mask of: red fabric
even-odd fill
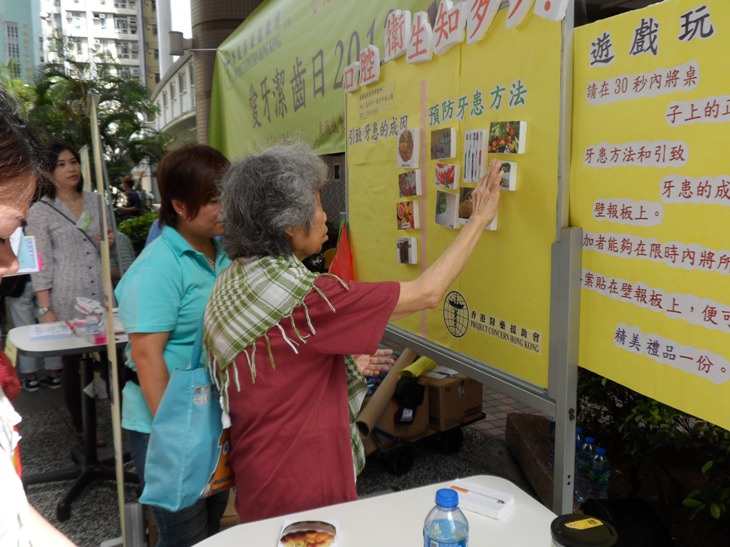
[[[265,339],[256,345],[256,380],[253,384],[246,356],[239,354],[236,364],[241,389],[239,393],[233,384],[229,389],[231,423],[231,460],[237,485],[236,508],[242,523],[357,499],[350,436],[346,379],[342,353],[372,353],[376,350],[399,295],[399,285],[395,283],[353,283],[347,292],[336,279],[321,276],[315,284],[325,293],[337,312],[333,313],[314,290],[304,299],[316,333],[309,337],[306,344],[298,344],[298,356],[288,347],[276,325],[268,333],[274,358],[275,369],[269,362]],[[303,311],[300,307],[293,314],[298,330],[304,335],[309,334]],[[298,340],[286,318],[281,324],[290,340]]]
[[[21,385],[16,371],[12,363],[5,353],[0,349],[0,385],[6,396],[11,402],[15,400],[21,391]]]
[[[344,221],[341,227],[340,234],[337,245],[337,251],[328,271],[346,282],[356,281],[353,258],[348,236],[347,225]]]

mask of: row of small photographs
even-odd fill
[[[502,154],[523,154],[526,149],[526,143],[527,123],[523,121],[501,121],[491,122],[487,140],[488,146],[486,152]],[[464,131],[464,152],[463,157],[465,182],[477,182],[484,172],[486,154],[484,148],[486,132],[482,129]],[[399,169],[419,168],[420,148],[420,131],[415,128],[406,128],[399,131],[398,138],[397,162]],[[431,160],[451,159],[456,157],[457,132],[455,128],[441,128],[431,131],[431,143],[430,156]]]
[[[410,170],[398,174],[399,194],[399,198],[417,197],[422,196],[422,190],[420,170]],[[455,164],[437,163],[435,171],[435,185],[439,188],[455,190],[459,188],[459,165]],[[509,191],[515,191],[517,186],[517,162],[503,161],[502,168],[504,172],[501,182],[501,189]]]
[[[435,175],[434,179],[436,187],[445,189],[454,190],[459,189],[459,172],[460,166],[457,164],[437,163],[435,169]],[[515,191],[517,186],[517,162],[502,161],[502,165],[503,175],[499,186],[504,190]]]
[[[457,229],[468,221],[473,211],[473,204],[471,195],[474,188],[462,188],[459,194],[441,190],[437,191],[435,214],[435,220],[436,224],[453,229]],[[397,229],[402,230],[420,229],[420,210],[419,203],[411,200],[397,202]],[[486,229],[497,230],[497,217]]]

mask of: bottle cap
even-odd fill
[[[595,442],[595,438],[593,437],[586,437],[585,439],[585,443],[588,444],[594,444]]]
[[[458,506],[458,493],[450,488],[446,488],[444,489],[440,489],[436,492],[435,501],[438,506],[446,508],[454,508]]]
[[[596,449],[596,455],[605,456],[606,454],[606,449],[601,447],[600,447]]]

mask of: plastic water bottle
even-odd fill
[[[578,426],[575,427],[576,439],[576,455],[578,454],[581,448],[584,441],[584,436],[583,432],[582,427]]]
[[[605,448],[599,447],[595,451],[589,475],[590,489],[590,497],[600,499],[607,499],[611,472],[611,468],[610,463],[607,457]]]
[[[578,457],[578,471],[575,484],[575,499],[578,504],[583,504],[590,495],[590,488],[589,475],[595,450],[595,439],[592,437],[586,437]]]
[[[575,430],[576,434],[576,439],[574,461],[574,472],[573,477],[574,481],[574,485],[577,485],[578,471],[578,458],[584,442],[584,436],[582,428],[580,426],[576,426]]]
[[[456,491],[447,488],[437,490],[435,498],[436,506],[429,512],[424,522],[423,535],[424,547],[468,547],[469,525],[465,516],[458,506],[458,495]]]

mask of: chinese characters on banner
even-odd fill
[[[404,54],[411,63],[431,61],[434,51],[443,54],[456,43],[461,43],[468,29],[468,44],[482,40],[491,23],[500,0],[445,1],[435,28],[438,2],[431,0],[372,0],[354,3],[350,0],[271,0],[261,4],[219,48],[214,73],[209,134],[210,143],[232,158],[287,137],[297,137],[309,142],[320,154],[341,153],[345,148],[344,111],[344,89],[354,90],[364,81],[371,85],[377,80],[372,50],[365,61],[360,56],[370,46],[376,47],[383,60],[391,62]],[[529,16],[557,20],[565,14],[561,7],[567,0],[538,0]],[[519,11],[532,2],[516,0],[513,8]]]
[[[730,253],[723,227],[730,223],[730,172],[725,155],[730,119],[729,77],[721,53],[730,47],[730,4],[721,0],[674,0],[575,29],[574,118],[571,188],[571,224],[583,228],[580,365],[658,400],[726,428],[730,427],[730,344]]]
[[[414,12],[405,53],[382,65],[380,80],[347,93],[346,125],[349,219],[360,280],[412,280],[440,255],[468,219],[469,195],[482,174],[481,167],[494,158],[519,163],[519,190],[502,194],[496,230],[488,232],[440,307],[397,321],[397,326],[539,386],[547,386],[549,357],[551,247],[555,239],[555,214],[558,190],[562,24],[548,18],[527,14],[518,31],[506,27],[509,8],[500,9],[498,1],[442,2],[430,22],[425,12]],[[490,151],[489,135],[494,127],[496,141],[503,135],[519,142],[508,129],[514,121],[523,133],[529,125],[530,144],[518,153],[504,147]],[[407,193],[408,206],[419,212],[419,222],[405,227],[398,205],[405,203],[401,183],[405,176],[417,178],[416,191]],[[393,37],[383,51],[384,59],[396,54],[389,49],[403,42],[401,13],[392,12],[385,34]],[[407,236],[418,249],[415,264],[385,251]],[[471,135],[480,135],[478,147],[470,147]],[[503,55],[505,43],[510,43],[510,55]]]
[[[385,20],[391,8],[397,7],[402,10],[420,10],[426,2],[422,0],[371,0],[357,3],[357,16],[353,17],[353,3],[349,0],[271,0],[261,4],[218,49],[211,99],[209,142],[228,156],[234,158],[285,138],[297,137],[307,142],[320,154],[342,153],[345,149],[344,108],[343,95],[346,87],[356,89],[364,75],[370,83],[377,77],[375,59],[370,52],[370,64],[363,66],[360,59],[361,52],[371,45],[383,52]]]

